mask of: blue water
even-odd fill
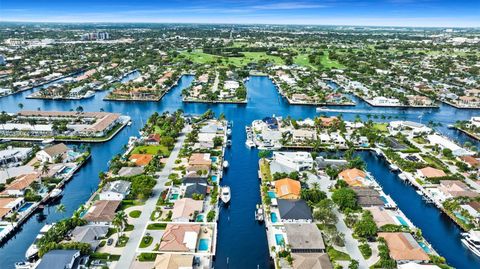
[[[430,251],[429,247],[422,242],[419,242],[420,247],[428,254],[430,253]]]
[[[209,249],[209,244],[210,240],[208,239],[200,239],[199,241],[199,245],[198,250],[201,251],[208,251]]]
[[[33,204],[32,202],[27,202],[23,205],[22,206],[22,207],[18,209],[19,214],[20,213],[25,211],[29,209]]]
[[[101,108],[108,112],[119,112],[132,117],[132,125],[124,129],[108,143],[91,144],[92,158],[74,176],[66,186],[60,202],[65,205],[67,213],[63,214],[55,213],[55,205],[47,206],[43,211],[46,216],[45,220],[37,220],[38,214],[27,221],[19,232],[0,249],[0,257],[5,268],[13,268],[14,262],[22,260],[26,250],[44,224],[54,222],[70,214],[87,200],[98,184],[98,173],[107,170],[107,163],[114,154],[121,153],[130,136],[138,136],[138,131],[153,112],[173,111],[179,108],[190,114],[200,114],[210,108],[218,115],[223,112],[228,119],[234,122],[232,130],[232,147],[227,149],[226,156],[230,166],[223,179],[224,183],[232,188],[233,194],[230,207],[222,207],[218,223],[218,238],[214,268],[268,268],[270,264],[265,228],[254,220],[255,205],[260,203],[260,196],[257,170],[258,162],[258,150],[248,150],[244,145],[246,137],[244,126],[257,119],[274,114],[285,117],[289,115],[295,119],[318,116],[313,106],[290,106],[277,92],[271,81],[265,77],[253,77],[245,84],[249,90],[247,105],[224,104],[182,104],[181,99],[181,90],[189,85],[194,78],[190,76],[184,76],[174,88],[159,102],[110,102],[101,100],[108,92],[97,92],[93,98],[67,101],[31,99],[24,99],[31,91],[0,98],[0,110],[15,112],[19,110],[18,104],[23,103],[24,109],[59,110],[67,111],[82,106],[85,111],[99,111]],[[441,255],[445,256],[450,264],[458,268],[480,268],[480,261],[462,246],[458,237],[460,231],[457,226],[437,209],[425,203],[411,187],[404,185],[395,175],[390,172],[385,164],[372,155],[363,153],[374,176],[412,222],[421,229],[426,238]],[[436,129],[460,142],[471,141],[465,135],[446,128],[448,124],[477,115],[474,110],[458,110],[446,105],[441,105],[439,109],[373,108],[356,97],[351,97],[358,104],[354,107],[331,107],[343,110],[343,118],[353,120],[358,113],[362,119],[367,120],[367,114],[380,117],[374,121],[389,121],[396,118],[426,123],[431,120],[440,122],[444,125]],[[335,112],[327,112],[326,115],[339,115]],[[387,116],[382,120],[381,115]]]
[[[282,234],[275,234],[276,245],[278,246],[282,246],[286,244],[285,243],[284,238]]]
[[[269,215],[271,215],[271,219],[272,223],[274,223],[278,222],[278,219],[276,213],[273,212]]]

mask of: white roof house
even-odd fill
[[[474,152],[465,149],[459,146],[455,143],[444,137],[436,134],[432,135],[428,135],[427,138],[430,144],[437,145],[443,149],[450,149],[455,156],[471,156],[475,154]]]
[[[314,161],[310,153],[306,152],[274,152],[273,155],[273,160],[283,165],[293,169],[297,171],[301,171],[314,168],[313,167],[313,165]]]

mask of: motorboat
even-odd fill
[[[229,203],[231,198],[231,194],[230,187],[228,186],[223,186],[221,189],[221,194],[220,198],[224,204],[228,204]]]
[[[480,257],[480,231],[475,231],[471,231],[466,233],[461,233],[462,237],[461,242],[471,251],[476,255]]]
[[[326,107],[317,107],[316,110],[316,112],[320,112],[328,110],[328,108]]]
[[[226,159],[223,163],[223,167],[226,168],[230,167],[229,166],[229,164],[227,160]]]
[[[256,206],[255,216],[255,220],[259,222],[263,222],[264,220],[264,213],[262,205],[258,204]]]
[[[28,260],[29,260],[37,256],[39,250],[37,246],[37,242],[53,227],[53,224],[49,225],[50,224],[47,224],[43,226],[36,237],[33,243],[30,245],[25,254],[25,258]]]
[[[93,91],[89,91],[91,90],[87,91],[85,95],[82,97],[86,99],[86,98],[90,98],[94,96],[95,94],[95,92]]]
[[[227,140],[227,144],[226,142],[227,147],[231,147],[232,143],[232,141],[231,140]]]
[[[43,144],[49,144],[54,142],[54,138],[49,138],[51,139],[46,139],[41,142]]]
[[[251,140],[247,140],[245,144],[246,144],[246,146],[250,148],[254,148],[255,147],[255,143]]]
[[[232,130],[229,128],[228,128],[226,133],[229,138],[232,134]]]
[[[52,190],[50,194],[50,198],[53,199],[57,198],[61,196],[63,192],[63,190],[58,188],[56,188]]]
[[[401,173],[398,175],[400,179],[404,181],[408,179],[407,178],[406,174],[402,173]]]
[[[15,269],[30,269],[35,268],[36,263],[25,262],[27,261],[23,261],[21,262],[16,262],[15,265]]]
[[[398,171],[399,169],[399,167],[398,166],[394,164],[390,164],[389,166],[390,170],[394,171]]]

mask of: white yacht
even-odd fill
[[[63,191],[62,189],[56,188],[52,190],[50,194],[50,198],[53,199],[54,199],[62,195]]]
[[[226,133],[229,138],[232,134],[232,129],[228,128]]]
[[[317,112],[327,111],[329,109],[325,107],[317,107],[316,109],[316,113]]]
[[[223,186],[221,189],[221,195],[220,197],[222,201],[224,204],[228,204],[229,203],[231,198],[231,194],[230,187],[228,186]]]
[[[261,204],[257,204],[256,207],[255,216],[255,220],[259,222],[263,222],[264,220],[264,215],[263,208]]]
[[[86,98],[90,98],[94,96],[95,94],[95,92],[93,91],[89,91],[91,90],[87,91],[85,95],[82,97],[86,99]]]
[[[246,146],[249,148],[254,148],[255,147],[255,143],[251,140],[247,140],[246,142]]]
[[[394,171],[398,171],[399,169],[399,167],[398,166],[394,164],[390,164],[389,166],[390,170]]]
[[[36,244],[40,238],[41,239],[53,226],[53,224],[47,224],[43,226],[36,237],[33,243],[29,247],[26,252],[25,256],[27,260],[29,260],[33,258],[37,255],[39,250]]]
[[[480,231],[473,231],[473,230],[467,233],[463,233],[461,234],[463,238],[461,240],[462,243],[471,251],[476,255],[480,257]]]
[[[229,164],[227,160],[226,159],[223,163],[223,167],[226,168],[230,167],[229,166]]]

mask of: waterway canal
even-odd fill
[[[291,106],[280,97],[271,81],[266,77],[251,77],[247,83],[248,93],[248,105],[224,104],[185,104],[181,102],[181,90],[189,85],[194,78],[190,76],[184,76],[174,88],[159,102],[120,102],[102,101],[107,92],[98,92],[95,97],[83,100],[61,101],[25,99],[32,91],[28,91],[0,99],[0,111],[15,112],[19,110],[18,104],[23,103],[24,109],[59,110],[74,110],[81,105],[84,111],[98,111],[102,109],[109,112],[118,112],[132,117],[133,124],[123,130],[109,142],[91,145],[92,151],[92,158],[74,177],[66,187],[61,203],[67,208],[65,213],[56,213],[54,205],[44,208],[45,219],[40,219],[38,214],[29,219],[17,234],[0,248],[1,268],[13,268],[15,262],[24,259],[24,254],[40,229],[46,222],[50,223],[71,215],[75,209],[87,200],[98,184],[98,173],[107,169],[107,163],[113,155],[121,152],[129,137],[137,135],[139,130],[151,113],[181,109],[190,114],[200,114],[210,108],[218,115],[223,112],[228,119],[233,121],[232,147],[227,150],[226,157],[231,165],[221,184],[230,185],[232,192],[231,206],[221,211],[218,226],[219,232],[215,268],[268,268],[269,261],[265,227],[254,222],[254,209],[256,204],[260,202],[257,172],[257,151],[248,149],[244,146],[245,138],[245,125],[250,124],[253,120],[274,114],[296,118],[313,117],[318,114],[313,106]],[[480,260],[469,253],[461,244],[458,238],[460,230],[450,220],[441,214],[438,209],[424,203],[412,188],[405,185],[389,172],[384,163],[368,153],[361,153],[373,175],[398,204],[400,208],[415,225],[422,229],[426,238],[441,255],[445,256],[450,264],[458,268],[480,268]],[[467,119],[477,114],[472,110],[459,110],[443,104],[439,109],[417,109],[373,108],[355,97],[356,107],[336,107],[342,114],[345,119],[354,119],[357,114],[366,120],[368,114],[379,116],[377,121],[386,121],[396,119],[426,122],[432,121],[442,123],[438,130],[462,143],[469,138],[445,127],[460,119]],[[327,112],[326,115],[338,115],[340,112]]]

